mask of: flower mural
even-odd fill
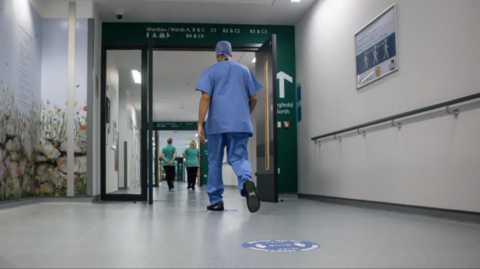
[[[30,110],[26,113],[21,111],[16,107],[14,91],[4,84],[2,80],[0,95],[0,201],[12,200],[37,196],[66,196],[67,164],[67,107],[59,107],[48,100],[39,104],[32,102]],[[85,196],[87,191],[86,174],[86,128],[87,122],[86,107],[76,107],[74,122],[75,129],[73,138],[75,154],[74,161],[74,192],[76,196]]]

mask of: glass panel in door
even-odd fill
[[[105,184],[103,192],[113,200],[144,200],[140,197],[147,194],[142,189],[142,152],[141,154],[142,124],[142,82],[142,54],[142,50],[106,50],[106,89],[104,97],[105,107],[104,133],[105,139],[104,170]]]

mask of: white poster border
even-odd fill
[[[395,72],[399,71],[400,66],[399,65],[399,60],[398,37],[398,30],[397,9],[397,5],[398,4],[394,3],[369,22],[354,34],[354,39],[353,37],[354,45],[355,68],[355,79],[356,87],[357,91]],[[376,22],[380,18],[387,13],[392,9],[394,10],[395,22],[395,37],[396,55],[397,61],[395,70],[390,71],[362,85],[359,85],[357,76],[358,72],[357,57],[357,48],[356,39],[357,35],[364,31],[368,27]]]

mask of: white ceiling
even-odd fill
[[[94,0],[99,14],[101,18],[104,22],[117,22],[116,13],[120,12],[124,14],[123,22],[173,22],[196,23],[218,23],[241,24],[293,25],[299,21],[316,0],[302,0],[298,3],[293,3],[289,0]]]
[[[167,139],[171,137],[173,141],[172,145],[177,149],[177,156],[180,156],[188,146],[191,140],[197,140],[197,137],[195,136],[197,132],[195,131],[160,131],[159,134],[160,134],[159,138],[160,150],[167,145]]]
[[[154,121],[198,121],[198,106],[200,97],[200,93],[195,90],[196,84],[201,73],[207,68],[216,63],[215,53],[207,51],[154,51],[153,64],[153,97]],[[136,108],[138,114],[141,103],[141,89],[140,85],[134,83],[131,70],[141,70],[140,52],[136,51],[108,51],[107,56],[107,70],[114,65],[119,69],[120,82],[119,91],[127,90],[128,94],[128,102]],[[232,59],[250,68],[253,72],[255,64],[252,61],[254,57],[254,52],[234,52]]]

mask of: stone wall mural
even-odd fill
[[[34,144],[40,136],[40,119],[38,116],[38,107],[32,110],[28,113],[19,112],[16,105],[14,93],[8,86],[4,85],[3,78],[0,82],[1,91],[0,94],[0,111],[1,115],[0,120],[0,200],[8,200],[17,199],[23,197],[30,197],[35,195],[36,189],[34,184],[35,170],[35,156],[33,150]],[[32,104],[32,109],[35,105],[36,104]]]
[[[15,94],[1,79],[0,84],[1,90],[0,95],[0,201],[12,200],[37,196],[66,196],[67,164],[67,139],[66,132],[67,124],[66,120],[67,116],[66,106],[62,108],[51,104],[49,100],[38,105],[32,101],[31,110],[27,113],[19,112],[15,104]],[[87,119],[85,115],[87,110],[86,105],[79,105],[77,101],[75,115],[75,140],[74,192],[76,196],[82,196],[87,194],[86,173],[86,127]]]
[[[41,159],[36,158],[35,162],[37,174],[36,180],[41,184],[40,189],[40,194],[61,196],[66,195],[67,161],[67,137],[66,133],[67,123],[67,103],[65,103],[65,107],[61,108],[56,105],[52,105],[49,100],[42,104],[40,125],[41,137],[35,150],[36,155]],[[86,195],[87,188],[86,181],[86,116],[81,116],[87,112],[87,105],[80,105],[77,101],[75,104],[75,125],[74,148],[75,157],[74,162],[74,192],[76,196]]]
[[[86,165],[87,161],[86,142],[87,111],[86,100],[88,45],[88,20],[77,20],[77,28],[75,76],[75,111],[67,111],[67,66],[68,44],[68,21],[64,19],[42,19],[36,10],[29,4],[28,0],[0,0],[0,64],[0,202],[40,196],[66,196],[67,188],[67,140],[74,139],[74,196],[87,196],[87,186]],[[67,137],[67,113],[74,113],[74,137]]]

